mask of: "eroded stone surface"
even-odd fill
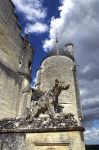
[[[24,89],[26,85],[25,82],[26,82],[25,78],[27,78],[31,76],[31,70],[30,72],[33,51],[29,43],[26,46],[26,40],[20,36],[21,32],[19,25],[18,27],[18,22],[17,17],[14,13],[14,9],[12,5],[10,0],[0,0],[0,119],[5,118],[16,117],[21,116],[26,113],[24,113],[26,109],[25,108],[27,107],[28,95],[26,98],[26,95],[22,93],[23,87]],[[18,74],[18,71],[20,71],[20,66],[21,68],[21,72],[25,72],[24,76]],[[28,81],[29,83],[31,82],[29,81]],[[26,53],[26,58],[25,56]]]
[[[68,115],[58,116],[57,117],[50,119],[52,118],[47,117],[39,118],[34,118],[31,123],[29,121],[31,120],[23,118],[15,119],[4,119],[0,121],[0,130],[1,132],[10,130],[14,131],[13,130],[29,129],[38,130],[42,129],[40,130],[49,129],[47,130],[52,129],[58,129],[56,128],[60,129],[58,128],[62,129],[64,128],[68,130],[79,127],[76,120],[74,119],[74,115],[70,114],[66,114]]]
[[[19,133],[15,133],[9,134],[11,133],[7,133],[5,134],[0,134],[0,149],[3,150],[26,150],[25,139],[25,134]]]

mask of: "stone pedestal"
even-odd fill
[[[27,133],[26,136],[26,142],[27,150],[85,150],[84,142],[82,132],[74,131],[65,131],[61,132],[61,131],[59,132],[51,132],[35,133]]]
[[[83,137],[82,131],[51,131],[39,132],[41,131],[35,133],[31,130],[12,130],[12,132],[6,131],[5,133],[1,133],[0,136],[0,149],[3,150],[85,150],[84,142]]]
[[[17,119],[4,119],[0,121],[0,149],[3,150],[85,150],[83,134],[84,128],[80,126],[78,126],[76,121],[74,120],[72,115],[68,114],[70,115],[64,116],[60,118],[53,119],[49,119],[47,120],[46,118],[43,120],[39,118],[40,119],[34,119],[32,123],[31,122],[30,124],[28,119],[21,118]],[[46,122],[46,126],[45,124]]]

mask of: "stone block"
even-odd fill
[[[27,150],[85,150],[84,142],[81,136],[82,136],[82,133],[78,132],[79,131],[76,131],[72,132],[56,132],[40,133],[36,133],[26,134],[26,140]]]

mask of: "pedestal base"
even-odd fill
[[[85,150],[84,139],[83,141],[83,136],[82,132],[77,131],[74,131],[70,132],[56,132],[40,133],[26,134],[26,142],[27,150]]]
[[[39,119],[35,119],[30,125],[29,121],[22,118],[20,119],[4,119],[0,121],[0,148],[3,150],[7,149],[16,150],[85,150],[84,140],[83,135],[84,128],[80,126],[78,126],[76,121],[75,120],[72,116],[73,115],[69,115],[69,118],[68,116],[64,116],[60,118],[52,119],[45,119],[47,118]]]

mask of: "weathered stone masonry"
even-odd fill
[[[5,118],[21,116],[25,111],[26,103],[22,98],[23,97],[22,88],[24,83],[25,77],[21,75],[21,77],[18,73],[20,62],[22,56],[24,44],[24,40],[21,36],[21,31],[19,26],[18,25],[18,19],[16,15],[14,13],[14,7],[10,0],[0,0],[0,118]],[[30,46],[29,43],[26,48],[27,51],[31,53],[31,58],[32,56],[33,50]],[[27,60],[26,58],[26,63],[28,64],[29,59]],[[26,79],[28,83],[30,79]]]

